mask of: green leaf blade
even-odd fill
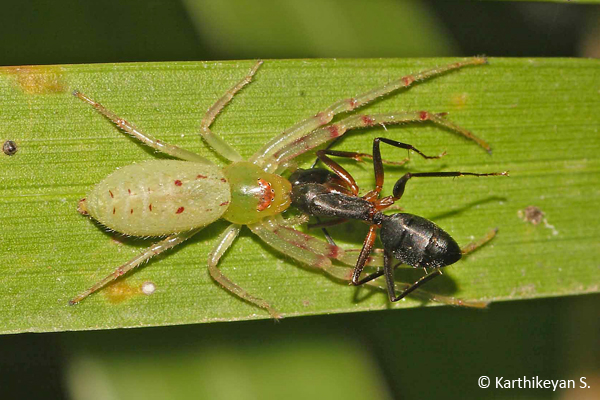
[[[246,73],[252,61],[213,63],[171,63],[75,65],[42,67],[4,68],[0,72],[0,139],[17,141],[17,155],[0,157],[0,330],[5,333],[163,325],[269,317],[266,313],[237,299],[212,282],[206,270],[206,257],[226,223],[219,220],[190,241],[127,276],[108,297],[106,289],[74,307],[66,306],[69,299],[153,242],[108,233],[76,212],[77,203],[91,187],[116,168],[155,157],[153,152],[120,133],[114,126],[69,94],[76,88],[159,139],[196,151],[223,166],[225,162],[203,144],[197,132],[204,110]],[[435,293],[469,299],[508,300],[598,292],[600,277],[597,260],[600,253],[600,200],[600,63],[596,60],[554,59],[491,59],[488,66],[466,69],[424,82],[409,90],[388,96],[358,111],[364,113],[416,110],[449,111],[448,118],[488,141],[493,146],[493,156],[449,132],[424,124],[366,130],[349,134],[336,148],[368,152],[375,136],[386,136],[412,144],[427,153],[449,152],[442,160],[425,161],[412,156],[407,168],[386,168],[386,194],[399,176],[407,171],[457,170],[475,172],[510,171],[511,177],[411,180],[401,206],[408,212],[431,218],[463,245],[497,226],[500,232],[493,242],[448,269],[446,275],[426,288]],[[352,96],[403,75],[446,63],[450,59],[267,60],[253,83],[243,90],[219,117],[213,128],[245,157],[252,155],[261,145],[287,127],[342,98]],[[288,316],[421,306],[421,302],[410,299],[391,307],[385,293],[377,293],[361,301],[354,301],[355,290],[309,270],[272,250],[246,229],[220,264],[225,274],[253,294],[266,299]],[[332,235],[343,247],[360,247],[365,229],[360,223],[332,229]],[[371,163],[345,163],[365,191],[373,186]],[[517,215],[528,206],[538,206],[545,214],[545,221],[535,226]],[[144,281],[154,281],[158,292],[148,297],[135,292]],[[401,160],[407,152],[384,148],[384,158]],[[415,278],[411,271],[398,277]]]

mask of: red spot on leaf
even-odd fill
[[[133,209],[131,209],[130,212],[130,214],[133,214]]]
[[[225,183],[228,181],[224,178],[221,178],[220,180]]]
[[[176,212],[176,214],[180,214],[184,211],[184,207],[179,207]]]
[[[419,117],[421,121],[428,120],[429,118],[429,113],[425,111],[420,111],[419,113]]]
[[[131,191],[129,188],[128,191],[129,195],[131,195]]]
[[[227,201],[222,203],[218,206],[225,206],[229,204],[229,201]]]
[[[174,183],[176,186],[182,186],[182,181],[180,180],[175,180]]]
[[[414,82],[415,80],[413,76],[406,76],[401,79],[404,85],[407,86]]]

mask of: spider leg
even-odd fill
[[[415,82],[421,81],[448,71],[461,68],[465,66],[486,64],[487,60],[482,57],[474,57],[466,60],[405,76],[353,98],[349,98],[338,101],[312,117],[304,120],[286,130],[280,135],[271,140],[252,156],[250,161],[259,165],[269,172],[274,171],[283,162],[280,153],[285,151],[290,146],[304,146],[304,150],[298,154],[301,154],[320,144],[339,136],[325,130],[321,130],[317,141],[313,138],[307,141],[310,133],[315,130],[330,123],[336,114],[354,110],[378,98],[402,88],[408,88]]]
[[[489,144],[476,136],[469,131],[461,127],[450,122],[444,118],[444,113],[435,114],[427,111],[415,111],[411,112],[402,112],[367,115],[352,115],[337,122],[315,130],[305,135],[302,139],[283,148],[274,154],[275,163],[285,163],[314,148],[332,139],[340,137],[350,130],[378,126],[384,126],[394,124],[398,124],[430,121],[435,124],[446,128],[461,135],[466,138],[475,142],[481,147],[489,152],[490,148]]]
[[[462,254],[465,255],[469,254],[481,247],[493,239],[496,235],[498,231],[498,228],[495,228],[488,231],[485,236],[477,240],[470,243],[461,249]]]
[[[119,128],[125,132],[143,143],[156,150],[180,159],[200,163],[213,165],[212,162],[196,153],[186,150],[177,146],[166,143],[148,134],[144,133],[138,129],[131,123],[121,118],[111,111],[107,109],[102,105],[79,91],[75,90],[72,94],[95,108],[98,112],[111,121]]]
[[[331,244],[287,226],[284,219],[279,214],[265,219],[255,224],[247,225],[250,229],[268,244],[283,253],[310,266],[323,270],[331,275],[339,278],[347,282],[349,281],[351,270],[347,267],[336,267],[331,265],[331,260],[334,259],[346,265],[354,267],[357,262],[357,252],[353,250],[346,251],[342,248]],[[380,257],[367,257],[366,265],[370,266],[375,265],[382,265]]]
[[[220,271],[217,266],[220,259],[231,245],[237,237],[242,225],[232,224],[218,237],[218,243],[208,256],[208,269],[212,278],[224,288],[231,293],[248,302],[268,311],[271,316],[276,319],[281,318],[280,313],[267,302],[250,294],[242,288],[233,282]]]
[[[145,250],[145,251],[119,267],[112,273],[96,283],[88,289],[69,301],[70,306],[76,304],[87,297],[91,294],[101,289],[110,283],[131,270],[139,266],[144,262],[157,255],[179,244],[193,236],[203,228],[196,228],[194,230],[183,232],[169,236],[163,240],[154,244]]]
[[[222,110],[241,89],[249,83],[251,82],[252,78],[262,63],[259,59],[256,63],[245,77],[230,89],[208,109],[201,123],[201,128],[200,133],[209,145],[220,155],[233,162],[238,161],[242,161],[243,159],[239,153],[219,136],[210,130],[211,125]]]

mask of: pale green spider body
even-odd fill
[[[96,185],[80,203],[79,211],[90,216],[112,230],[132,236],[167,236],[68,302],[73,305],[156,255],[183,242],[217,219],[222,218],[233,223],[219,236],[218,243],[208,257],[208,267],[211,277],[226,289],[246,301],[267,310],[274,318],[281,315],[267,302],[250,294],[223,275],[217,267],[220,258],[232,244],[244,225],[275,249],[305,264],[317,268],[338,279],[349,281],[351,269],[332,265],[332,259],[353,267],[356,263],[358,252],[348,251],[293,229],[280,214],[290,206],[291,183],[279,174],[290,168],[296,157],[340,136],[352,129],[381,125],[428,121],[459,133],[489,151],[489,145],[466,130],[451,123],[441,114],[419,111],[369,115],[353,115],[331,124],[332,119],[338,114],[354,110],[375,99],[401,88],[408,88],[415,82],[464,66],[486,64],[485,58],[471,58],[463,61],[402,77],[383,86],[354,97],[341,100],[313,116],[301,121],[267,143],[246,162],[239,153],[211,131],[210,126],[218,114],[240,89],[250,82],[262,62],[256,63],[247,76],[233,87],[208,110],[201,123],[201,135],[214,150],[232,163],[222,169],[200,155],[161,141],[136,129],[133,125],[78,91],[73,94],[89,104],[124,131],[152,148],[182,160],[154,160],[128,166],[119,169]],[[460,305],[470,305],[462,300],[435,296],[433,300]],[[370,265],[381,265],[381,260],[376,257],[368,261]],[[380,287],[378,281],[368,283]],[[471,303],[478,307],[482,303]]]
[[[153,160],[120,168],[96,185],[80,203],[80,211],[88,213],[91,217],[112,230],[131,236],[160,236],[189,230],[208,225],[221,217],[228,207],[231,198],[229,185],[221,169],[215,166],[175,160]]]

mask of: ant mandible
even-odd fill
[[[311,216],[336,218],[331,224],[354,220],[366,221],[370,226],[354,269],[350,283],[356,286],[364,284],[385,274],[387,288],[390,301],[395,302],[403,298],[424,284],[441,275],[441,268],[455,263],[468,253],[492,239],[496,233],[496,229],[492,230],[481,240],[471,244],[462,249],[450,235],[432,222],[423,217],[407,213],[383,214],[384,210],[400,200],[405,190],[406,183],[413,177],[507,176],[509,172],[478,173],[464,172],[438,172],[406,173],[395,183],[392,195],[380,198],[384,180],[383,161],[379,147],[382,142],[395,147],[414,151],[425,159],[439,158],[445,154],[434,156],[427,156],[412,145],[385,138],[379,137],[373,141],[373,155],[327,149],[317,151],[317,157],[334,172],[318,168],[296,170],[290,177],[292,184],[292,205]],[[327,155],[351,158],[360,160],[364,157],[373,159],[375,179],[375,189],[360,197],[359,188],[351,174]],[[426,274],[397,295],[394,280],[394,268],[392,258],[412,267],[425,269]],[[361,279],[360,277],[374,247],[377,229],[380,229],[380,235],[383,246],[383,268]]]

